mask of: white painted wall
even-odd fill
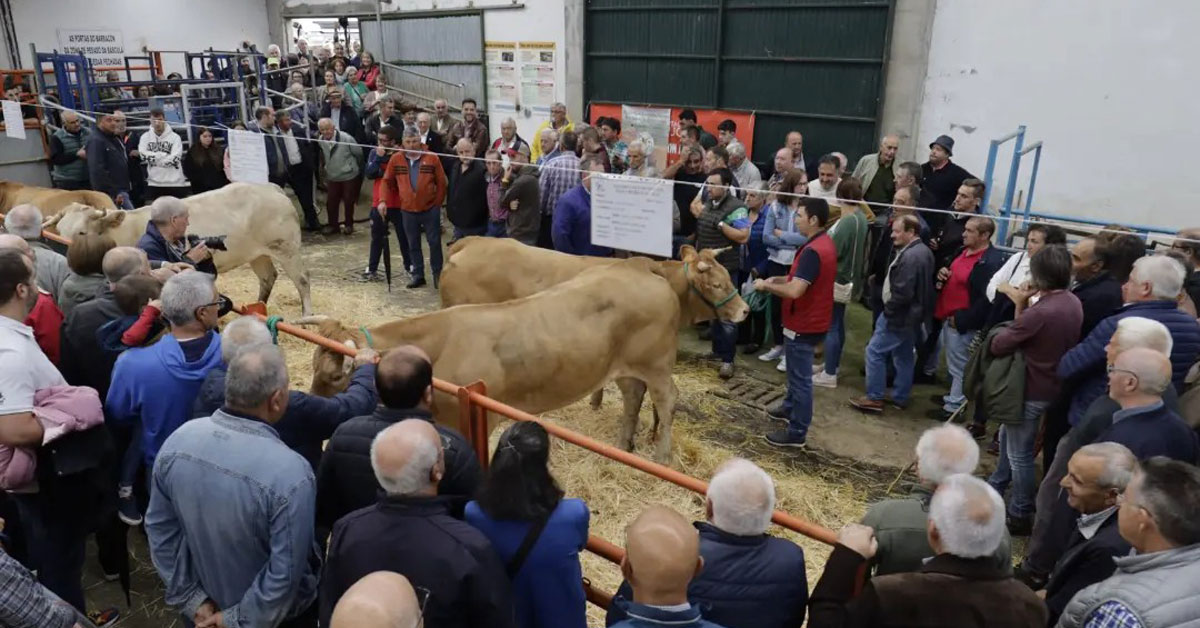
[[[1044,140],[1045,146],[1034,198],[1035,211],[1174,228],[1200,223],[1195,208],[1200,205],[1200,186],[1195,185],[1196,117],[1196,27],[1200,22],[1200,3],[1193,0],[1159,0],[1151,5],[1113,0],[944,0],[937,3],[917,138],[922,146],[943,132],[956,139],[955,159],[982,178],[989,140],[1026,125],[1028,141]],[[1001,186],[1006,181],[1010,158],[1002,155],[996,164]],[[1031,159],[1018,179],[1018,190],[1027,189]],[[993,206],[1002,199],[1003,189],[992,193]]]
[[[11,0],[15,26],[24,64],[31,67],[28,45],[34,42],[40,52],[49,52],[59,46],[57,28],[120,29],[123,33],[126,55],[140,55],[142,49],[201,51],[210,47],[221,50],[234,50],[244,39],[256,43],[263,49],[268,41],[268,27],[265,0]],[[166,72],[184,71],[183,55],[164,55],[163,62]]]

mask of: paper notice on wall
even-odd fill
[[[59,44],[58,51],[67,54],[81,54],[90,60],[94,66],[125,66],[124,55],[123,34],[121,30],[105,29],[70,29],[58,28],[57,32]]]
[[[517,112],[518,98],[518,85],[517,46],[516,42],[486,41],[485,46],[485,69],[488,107],[489,113],[509,115]]]
[[[670,258],[672,252],[673,212],[673,181],[646,179],[616,175],[594,174],[591,183],[591,243],[596,245]]]
[[[6,136],[19,139],[25,139],[26,136],[20,103],[4,99],[2,107]]]
[[[556,44],[552,42],[519,42],[519,49],[521,92],[521,105],[534,114],[540,116],[549,116],[551,106],[556,100]]]
[[[269,173],[266,150],[265,135],[250,131],[232,130],[228,131],[228,149],[230,160],[230,170],[233,182],[239,181],[257,183],[269,183]]]
[[[661,171],[667,167],[667,156],[671,125],[671,108],[639,107],[623,105],[621,111],[622,138],[627,144],[637,140],[644,145],[648,160]]]

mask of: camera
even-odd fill
[[[210,236],[202,237],[188,234],[187,239],[189,243],[189,248],[193,248],[202,243],[210,250],[219,251],[228,251],[225,242],[227,235],[215,236]]]

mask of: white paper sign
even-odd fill
[[[81,54],[89,59],[94,66],[124,66],[124,53],[123,34],[121,30],[111,29],[69,29],[59,28],[57,31],[59,43],[59,51],[66,54]]]
[[[234,130],[230,129],[228,133],[228,148],[230,159],[230,169],[232,180],[256,183],[269,183],[269,172],[266,152],[265,135],[250,131]]]
[[[3,119],[6,130],[6,136],[12,138],[25,139],[26,136],[20,103],[13,101],[3,100]]]
[[[591,183],[591,243],[596,245],[670,258],[672,252],[673,202],[673,181],[600,174],[595,173]]]

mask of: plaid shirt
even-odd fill
[[[623,140],[617,140],[611,144],[605,143],[605,148],[608,153],[610,160],[610,164],[616,169],[618,158],[620,161],[621,169],[627,168],[629,163],[628,156],[628,146]]]
[[[76,622],[76,614],[70,606],[60,601],[35,580],[28,570],[4,551],[0,550],[0,625],[18,628],[72,628]]]
[[[1135,614],[1119,601],[1108,601],[1096,608],[1088,617],[1083,628],[1142,628],[1143,625]]]
[[[541,214],[545,216],[552,215],[555,206],[560,196],[581,183],[582,179],[579,170],[580,161],[572,152],[564,152],[545,163],[541,168],[541,173],[539,179],[539,195]]]

